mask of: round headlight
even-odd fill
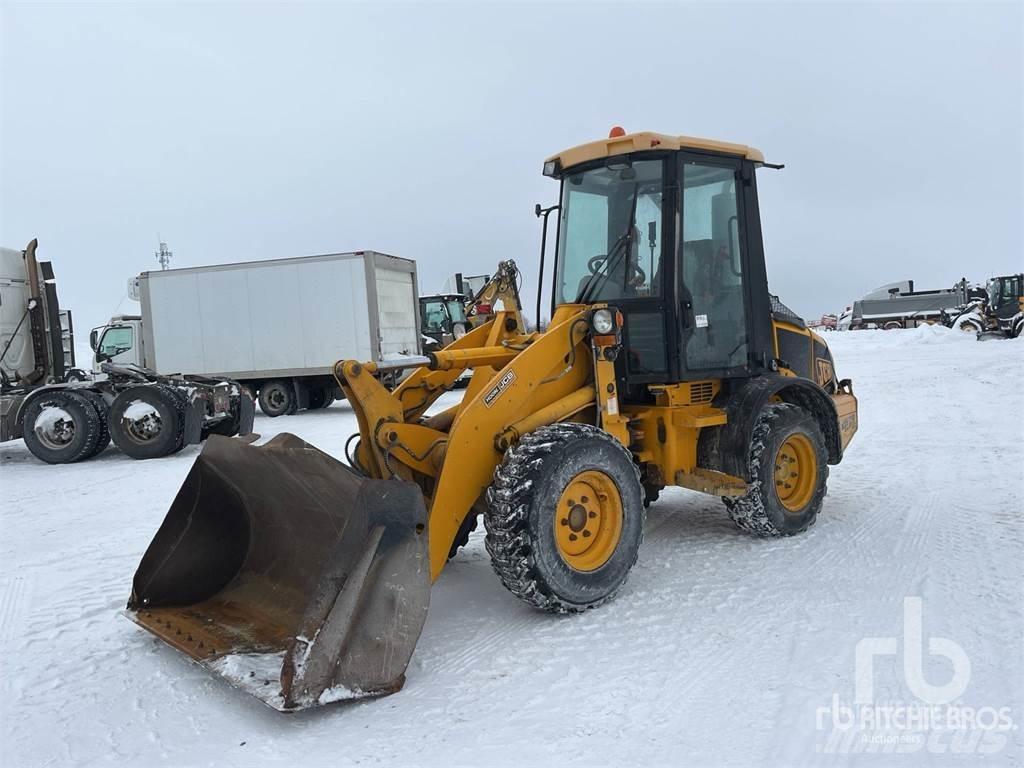
[[[594,312],[592,316],[592,327],[596,334],[603,335],[613,332],[614,328],[614,316],[610,309],[599,309]]]

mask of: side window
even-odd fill
[[[748,348],[742,268],[743,260],[735,168],[682,161],[682,281],[692,300],[692,326],[685,352],[686,368],[692,370],[705,370],[736,367],[746,364]]]
[[[562,301],[567,302],[573,300],[584,283],[592,276],[587,266],[590,259],[608,251],[608,199],[606,195],[575,189],[569,187],[561,213],[565,226],[565,241],[562,247],[564,270],[562,277],[563,294]]]
[[[103,335],[98,351],[107,356],[112,357],[120,353],[130,350],[133,345],[133,331],[131,327],[121,326],[123,327],[111,327]]]

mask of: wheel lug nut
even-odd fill
[[[582,534],[586,539],[586,537],[590,537],[591,535],[590,531],[586,529],[582,530]]]
[[[570,533],[568,537],[570,541],[576,541],[578,537],[575,533]]]
[[[589,498],[586,496],[582,496],[580,500],[580,503],[585,505],[589,502]]]
[[[569,524],[568,518],[562,518],[560,522],[561,525],[566,526]]]
[[[592,511],[588,511],[588,516],[591,520],[592,519],[596,518],[597,516],[596,512]]]

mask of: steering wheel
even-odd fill
[[[607,255],[602,254],[590,258],[587,263],[587,267],[591,275],[596,275],[600,270],[602,266],[607,260]]]

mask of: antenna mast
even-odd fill
[[[167,270],[174,252],[169,250],[166,243],[161,241],[159,244],[159,249],[155,252],[155,256],[162,270]]]

